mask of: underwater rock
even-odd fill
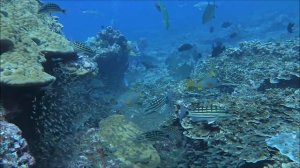
[[[300,142],[299,138],[300,138],[299,132],[293,132],[291,133],[281,133],[271,137],[265,140],[268,146],[277,148],[280,152],[282,155],[286,155],[288,157],[293,161],[299,164],[300,164]]]
[[[0,162],[0,167],[32,167],[35,163],[35,159],[29,154],[28,145],[25,139],[21,137],[22,133],[21,130],[15,125],[11,123],[9,123],[5,121],[0,121],[0,152],[1,159]]]
[[[6,44],[7,48],[1,51],[1,76],[0,83],[10,85],[45,85],[57,79],[45,72],[42,64],[46,62],[45,55],[40,52],[61,52],[63,53],[74,52],[68,41],[61,35],[52,31],[49,25],[56,23],[55,19],[47,15],[40,15],[37,13],[40,5],[36,0],[20,1],[13,0],[11,1],[1,1],[1,10],[8,12],[7,13],[7,17],[1,17],[0,33],[1,49],[4,44]]]
[[[109,26],[101,31],[93,38],[89,38],[87,42],[90,47],[95,51],[96,51],[95,60],[98,64],[99,71],[101,74],[101,78],[104,82],[106,86],[115,89],[123,85],[124,78],[124,74],[128,67],[128,59],[131,49],[130,43],[120,31],[116,30]]]
[[[99,125],[100,129],[101,143],[110,151],[112,151],[112,154],[116,157],[127,167],[140,168],[138,167],[149,168],[157,167],[160,163],[160,158],[158,153],[155,149],[151,144],[147,142],[137,143],[135,140],[142,132],[136,125],[128,120],[122,115],[113,115],[101,121]]]

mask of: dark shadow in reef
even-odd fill
[[[33,102],[34,98],[38,92],[39,88],[34,86],[28,87],[18,87],[5,85],[1,84],[1,101],[3,105],[5,113],[5,118],[7,121],[12,123],[18,126],[22,131],[22,135],[26,140],[31,139],[36,137],[35,130],[36,126],[34,122],[30,117],[33,110]]]
[[[279,79],[277,83],[270,83],[270,80],[265,80],[258,89],[258,91],[262,91],[263,93],[266,89],[275,88],[289,88],[287,87],[294,88],[300,88],[300,78],[296,76],[292,76],[291,79],[287,80],[283,79]]]
[[[271,164],[271,165],[275,163],[274,161],[270,160],[260,160],[262,161],[258,161],[255,163],[247,163],[247,162],[240,166],[237,167],[239,168],[264,168],[267,164]]]

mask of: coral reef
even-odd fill
[[[96,51],[95,61],[98,63],[99,70],[101,74],[101,77],[106,84],[106,85],[115,89],[123,85],[124,74],[128,67],[128,58],[130,51],[130,43],[119,31],[115,30],[111,27],[107,27],[97,34],[97,37],[91,38],[87,41],[88,45]]]
[[[112,151],[112,154],[120,160],[123,164],[127,166],[136,168],[141,167],[149,168],[153,167],[157,167],[160,163],[160,159],[159,155],[153,146],[147,142],[137,143],[135,140],[139,134],[143,133],[136,125],[128,120],[122,115],[113,115],[105,119],[100,122],[100,129],[101,143],[110,151]]]
[[[45,56],[49,53],[54,53],[58,55],[64,53],[72,53],[73,49],[69,44],[69,42],[60,34],[56,33],[59,26],[54,26],[58,24],[57,21],[48,15],[38,14],[39,4],[37,1],[33,0],[20,1],[12,0],[14,1],[1,0],[1,14],[0,12],[1,22],[0,42],[1,48],[1,77],[0,81],[2,84],[13,85],[42,85],[47,84],[55,80],[55,77],[45,72],[42,64],[46,61]]]
[[[193,70],[196,63],[199,59],[201,56],[201,54],[200,54],[195,47],[190,50],[185,51],[181,52],[174,52],[167,57],[166,62],[165,62],[168,68],[169,74],[175,79],[180,80],[188,78]]]
[[[186,155],[189,159],[189,164],[194,166],[200,163],[212,167],[226,167],[231,166],[235,167],[267,165],[272,166],[283,164],[288,164],[292,161],[285,156],[277,154],[275,150],[269,148],[264,140],[282,132],[299,131],[299,109],[298,105],[300,101],[299,96],[299,70],[299,38],[286,41],[265,43],[255,42],[243,42],[239,49],[228,48],[217,57],[209,58],[204,62],[199,63],[190,77],[193,79],[200,79],[208,75],[210,70],[216,73],[216,77],[221,81],[221,86],[204,90],[191,92],[186,89],[183,82],[177,88],[181,96],[180,102],[187,103],[194,102],[215,103],[224,105],[229,111],[232,117],[226,120],[219,121],[209,124],[200,122],[196,123],[187,118],[181,120],[181,126],[185,129],[184,135],[192,139],[191,145],[191,149],[187,148]],[[200,143],[203,148],[192,148]]]
[[[252,88],[257,89],[257,88],[264,89],[271,86],[266,86],[264,85],[276,84],[280,87],[280,82],[282,83],[286,81],[293,80],[297,83],[297,78],[299,81],[300,73],[297,69],[299,68],[299,39],[293,39],[281,43],[277,42],[261,43],[257,41],[244,42],[240,43],[240,48],[232,48],[225,50],[220,56],[222,57],[208,60],[203,65],[199,64],[199,66],[196,71],[195,74],[201,75],[209,69],[213,69],[217,74],[219,78],[222,82],[227,83],[252,86]],[[294,83],[291,81],[290,84]],[[271,84],[265,83],[267,82]]]
[[[0,150],[0,167],[31,167],[35,164],[35,160],[29,153],[28,145],[25,139],[21,136],[22,132],[21,131],[16,125],[9,123],[5,121],[0,121],[0,145],[1,143]]]

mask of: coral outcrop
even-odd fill
[[[22,133],[20,129],[15,125],[4,121],[0,121],[0,159],[0,167],[30,167],[34,165],[35,164],[35,160],[29,153],[29,151],[28,146],[26,141],[21,135]]]
[[[0,74],[1,73],[0,83],[10,85],[43,85],[51,82],[55,80],[55,77],[45,72],[42,64],[46,62],[45,55],[50,53],[55,54],[69,53],[73,52],[73,48],[69,44],[69,43],[62,35],[56,32],[60,29],[60,25],[56,19],[47,14],[38,14],[38,10],[41,5],[35,0],[27,0],[23,1],[11,0],[1,0],[1,10],[0,14],[1,20],[0,30],[1,60]]]
[[[113,115],[105,119],[100,122],[100,129],[101,143],[110,151],[112,151],[112,154],[120,160],[124,165],[124,166],[136,168],[142,167],[146,168],[150,168],[157,167],[160,163],[160,158],[158,153],[152,145],[147,142],[139,142],[135,141],[138,135],[143,132],[133,123],[128,120],[122,115]]]
[[[88,41],[89,46],[93,48],[96,52],[95,60],[98,64],[100,73],[101,73],[101,77],[106,84],[106,85],[111,87],[115,89],[123,85],[124,74],[128,67],[128,57],[130,53],[130,43],[121,32],[112,28],[113,27],[107,27],[99,32],[96,37],[90,38]]]
[[[299,51],[300,47],[299,43],[299,39],[295,39],[282,42],[276,42],[263,43],[255,41],[244,42],[240,43],[240,48],[230,48],[224,51],[220,56],[220,57],[207,60],[205,64],[200,64],[197,70],[194,74],[198,73],[198,77],[208,70],[213,69],[217,74],[219,78],[222,82],[227,83],[243,85],[247,85],[255,89],[261,89],[263,90],[275,84],[279,87],[287,82],[292,85],[296,83],[300,76],[299,65]]]

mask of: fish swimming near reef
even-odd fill
[[[168,30],[170,26],[168,13],[167,9],[164,5],[161,0],[157,0],[155,4],[156,9],[162,14],[163,20],[164,25],[167,30]]]
[[[137,141],[162,141],[167,139],[168,135],[163,131],[158,130],[155,130],[151,131],[145,132],[139,135],[136,138]]]
[[[193,45],[192,45],[188,43],[185,43],[181,45],[178,49],[179,52],[181,52],[189,50],[193,48]]]
[[[215,8],[216,10],[215,0],[213,4],[208,3],[203,13],[202,18],[202,23],[205,24],[209,22],[210,21],[215,18]]]
[[[202,122],[213,123],[214,121],[228,118],[232,117],[232,115],[228,113],[228,111],[224,108],[217,105],[213,105],[213,104],[206,106],[200,103],[192,103],[192,104],[187,107],[186,107],[182,105],[177,105],[177,111],[179,118],[179,119],[183,119],[184,117],[188,117],[194,122]]]
[[[203,10],[207,5],[207,3],[205,2],[199,2],[195,4],[192,6],[198,9],[201,10]]]
[[[141,61],[141,64],[147,69],[145,70],[156,68],[159,66],[155,65],[152,63],[145,61]]]
[[[195,90],[202,91],[204,89],[217,88],[215,87],[221,86],[221,82],[215,77],[207,77],[205,78],[204,78],[200,80],[196,81],[191,79],[187,79],[186,83],[187,89],[188,90]]]
[[[238,35],[238,33],[236,32],[231,32],[233,33],[229,34],[229,38],[232,38],[230,39],[237,37]]]
[[[230,22],[226,21],[222,23],[221,27],[223,28],[227,28],[231,26],[232,24],[232,22]]]
[[[161,7],[158,1],[155,3],[156,10],[157,9],[160,13],[161,11]]]
[[[104,14],[99,12],[98,10],[84,10],[80,12],[83,14],[93,16],[100,17],[104,16]]]
[[[162,111],[165,107],[169,107],[170,103],[172,102],[172,98],[174,95],[174,93],[170,91],[166,94],[161,95],[156,98],[151,100],[146,107],[144,111],[144,114],[147,115],[157,112],[162,113]]]
[[[287,27],[287,31],[290,33],[294,33],[293,32],[294,23],[292,23],[290,22]]]
[[[73,47],[75,51],[76,52],[85,54],[90,56],[94,56],[95,54],[95,52],[89,47],[83,43],[81,42],[72,42],[71,44]]]
[[[148,115],[149,114],[155,113],[156,112],[160,112],[160,111],[163,107],[163,106],[167,104],[168,100],[168,99],[165,95],[161,95],[163,96],[160,96],[154,99],[149,103],[144,112],[144,113]]]
[[[225,51],[226,48],[222,42],[218,41],[216,42],[212,45],[212,55],[210,56],[215,57],[216,57],[220,55],[223,51]]]
[[[48,3],[44,5],[38,10],[38,13],[49,13],[60,12],[65,13],[66,11],[67,10],[63,9],[56,4],[54,3]]]

